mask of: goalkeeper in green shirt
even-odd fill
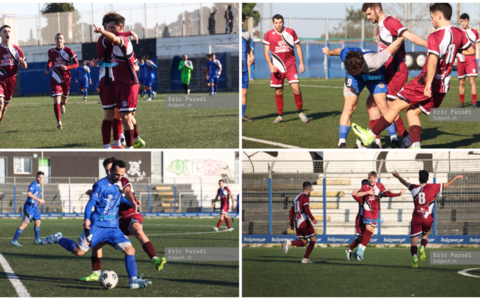
[[[193,65],[191,61],[187,60],[188,58],[186,54],[184,54],[181,61],[179,65],[179,70],[181,70],[181,77],[182,85],[185,90],[185,94],[188,95],[190,94],[190,90],[189,87],[191,76],[191,72],[193,69]]]

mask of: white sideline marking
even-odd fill
[[[290,149],[303,149],[300,147],[294,146],[270,141],[258,139],[242,136],[242,139],[256,142],[266,144],[277,146]]]
[[[480,269],[480,268],[474,268],[470,269],[467,269],[459,271],[457,272],[462,275],[471,277],[480,278],[480,276],[476,275],[473,275],[466,272],[474,270],[479,269]]]
[[[343,87],[335,86],[328,86],[316,85],[312,85],[300,84],[301,87],[311,87],[326,88],[343,89]],[[261,84],[265,85],[265,83],[253,83],[256,84],[261,85]],[[249,84],[252,84],[252,82],[251,80]]]
[[[46,104],[33,102],[31,103],[28,102],[24,103],[12,103],[9,105],[20,106],[46,106]],[[100,108],[102,105],[97,103],[97,102],[92,101],[88,102],[82,102],[84,101],[80,102],[68,102],[68,106],[75,105],[92,105],[94,104],[99,106]],[[152,103],[159,102],[165,102],[165,100],[150,100],[152,101],[148,101]],[[140,101],[136,102],[139,103]]]
[[[0,254],[0,263],[2,266],[6,274],[16,291],[19,297],[31,297],[27,290],[15,273],[1,253]]]

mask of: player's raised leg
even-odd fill
[[[139,241],[142,245],[143,250],[145,251],[150,258],[155,267],[158,271],[162,270],[166,261],[167,260],[163,257],[161,258],[157,257],[156,252],[152,244],[149,239],[146,235],[143,230],[143,226],[140,222],[136,221],[135,221],[131,223],[131,232]]]
[[[380,111],[377,106],[373,97],[374,96],[370,94],[367,100],[366,106],[369,117],[369,128],[373,128],[373,127],[381,116]],[[382,148],[382,144],[381,142],[380,135],[377,135],[375,139],[375,143],[371,143],[372,147],[377,148]],[[366,148],[360,138],[357,138],[357,147],[360,148]]]

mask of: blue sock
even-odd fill
[[[393,123],[388,127],[386,128],[388,133],[390,137],[396,136],[397,132],[396,133],[396,128],[395,123]]]
[[[213,94],[214,90],[213,83],[210,87],[210,94]]]
[[[19,228],[18,228],[14,237],[12,241],[14,242],[17,241],[23,231],[24,230],[22,230]]]
[[[77,245],[76,244],[75,242],[67,238],[62,238],[57,242],[68,251],[73,253],[73,251]]]
[[[339,133],[340,139],[346,139],[349,132],[350,128],[349,126],[341,125],[339,127]]]
[[[148,96],[151,97],[152,95],[152,91],[150,88],[148,91]]]
[[[245,116],[246,104],[242,104],[242,117],[244,117]]]
[[[88,95],[88,91],[86,88],[84,91],[84,97],[86,98]]]
[[[125,255],[125,264],[127,273],[130,280],[131,281],[135,280],[137,277],[137,266],[134,255]]]
[[[142,97],[146,96],[145,95],[145,92],[142,88],[141,93]]]
[[[35,235],[35,240],[39,240],[40,238],[40,227],[34,227]]]
[[[214,87],[214,91],[216,94],[217,90],[217,85],[215,85]]]

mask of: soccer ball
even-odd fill
[[[102,272],[100,276],[100,281],[99,279],[101,286],[105,289],[112,289],[116,286],[118,282],[118,278],[117,274],[113,271],[109,270],[106,270]]]

